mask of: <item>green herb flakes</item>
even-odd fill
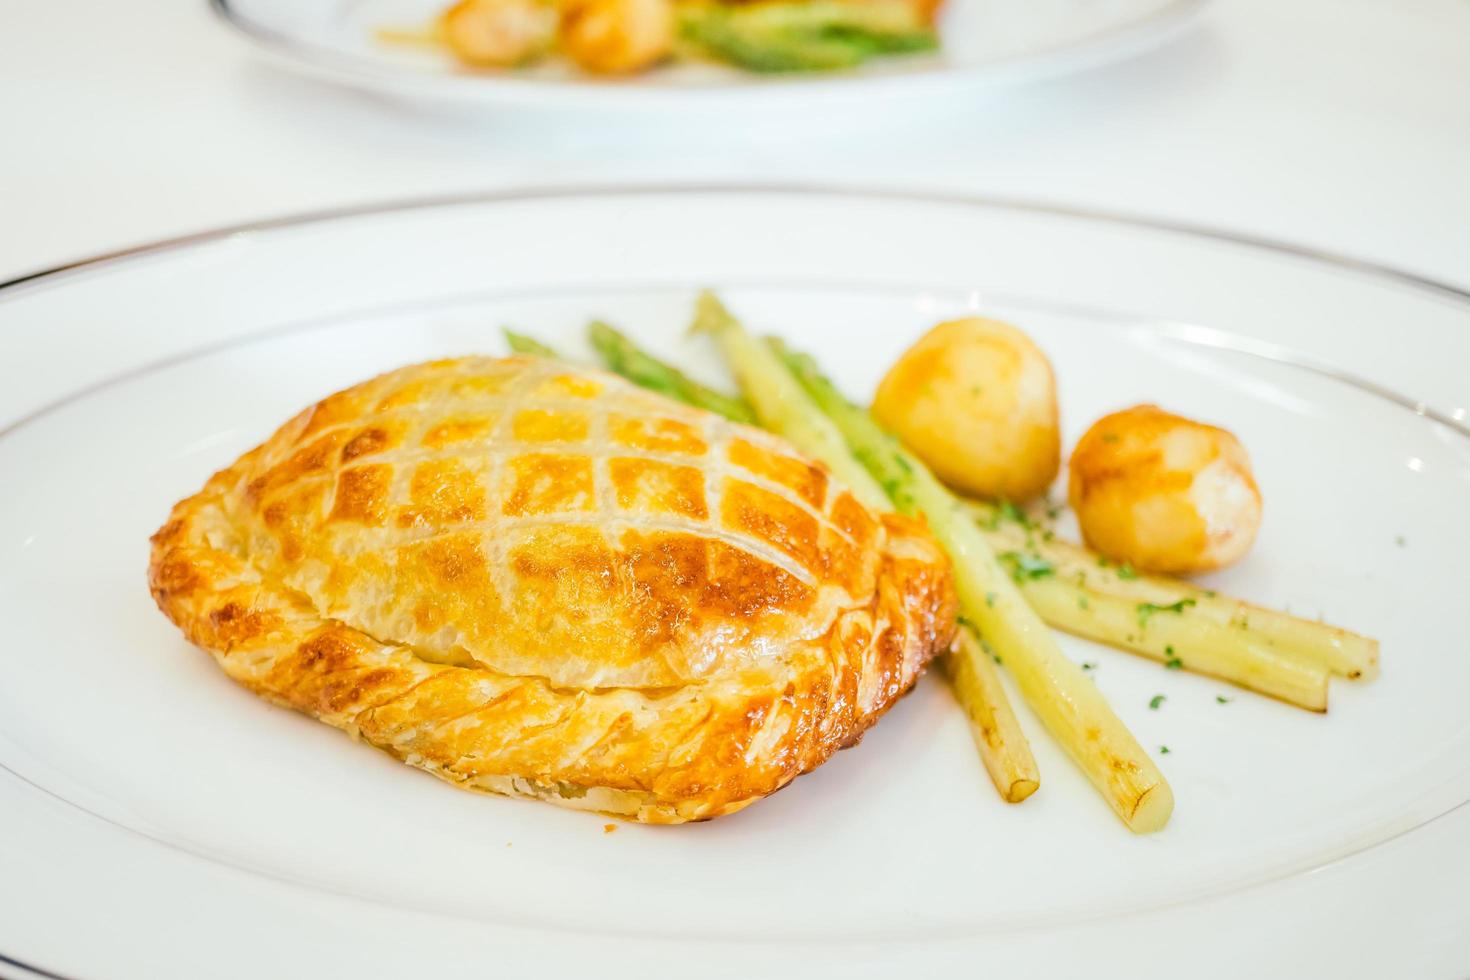
[[[1055,574],[1055,567],[1051,562],[1037,554],[1014,551],[1007,551],[996,556],[1008,570],[1017,583],[1045,578]]]
[[[1136,608],[1140,628],[1146,627],[1149,620],[1153,615],[1160,613],[1173,613],[1178,614],[1182,613],[1187,609],[1197,604],[1196,600],[1192,598],[1185,598],[1171,604],[1163,605],[1147,602],[1139,603]]]

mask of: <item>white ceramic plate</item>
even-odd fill
[[[941,19],[942,52],[930,56],[879,59],[851,73],[760,76],[714,66],[687,65],[657,70],[629,79],[591,79],[554,64],[523,72],[479,73],[464,70],[442,53],[409,45],[384,43],[375,36],[381,27],[418,28],[431,22],[449,0],[210,0],[213,10],[286,66],[388,96],[468,107],[509,105],[660,108],[698,96],[705,102],[789,107],[793,98],[861,97],[870,107],[875,96],[913,91],[937,97],[963,89],[1021,81],[1076,70],[1134,53],[1172,36],[1204,0],[949,0]]]
[[[1465,544],[1470,541],[1470,298],[1391,273],[1218,237],[1050,209],[897,195],[728,189],[535,194],[402,206],[216,234],[73,268],[0,289],[0,618],[0,954],[70,977],[345,975],[469,976],[710,974],[888,976],[960,973],[1232,976],[1241,972],[1453,975],[1470,963],[1470,806]],[[893,356],[934,320],[974,310],[1012,319],[1055,359],[1068,442],[1103,411],[1145,399],[1232,427],[1251,450],[1267,504],[1264,530],[1249,560],[1212,581],[1220,588],[1380,636],[1385,671],[1373,685],[1335,684],[1330,714],[1320,717],[1124,654],[1066,639],[1144,745],[1155,749],[1179,799],[1173,823],[1154,837],[1131,837],[1028,716],[1044,784],[1023,806],[1000,804],[979,766],[963,718],[941,683],[928,678],[856,748],[741,814],[704,825],[603,831],[604,818],[458,791],[236,688],[154,610],[143,581],[148,538],[172,504],[306,403],[392,365],[502,346],[497,327],[509,323],[576,354],[586,319],[601,315],[713,381],[722,377],[708,350],[680,335],[695,286],[714,283],[751,323],[815,352],[850,393],[864,397]]]

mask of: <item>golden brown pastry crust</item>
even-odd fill
[[[952,638],[954,602],[946,560],[923,526],[899,516],[870,514],[826,473],[777,438],[649,393],[614,377],[534,358],[466,358],[406,367],[335,394],[303,412],[177,507],[152,540],[150,587],[161,610],[241,684],[271,700],[311,715],[458,785],[662,823],[702,819],[737,811],[855,742]]]

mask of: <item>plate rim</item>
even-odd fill
[[[701,86],[617,85],[575,78],[566,81],[512,77],[419,73],[394,68],[296,39],[242,14],[238,0],[204,0],[214,17],[239,35],[287,65],[316,76],[402,95],[410,94],[460,104],[482,104],[538,101],[547,104],[623,104],[634,99],[656,102],[783,96],[799,93],[825,96],[883,85],[913,90],[950,81],[990,85],[1054,76],[1126,58],[1154,46],[1190,26],[1209,0],[1164,0],[1143,18],[1107,28],[1096,36],[973,66],[885,75],[855,73],[820,73],[809,76],[774,76],[759,84],[735,81]]]
[[[809,196],[998,209],[1150,230],[1263,251],[1393,282],[1470,304],[1470,288],[1396,264],[1362,257],[1306,242],[1227,227],[1124,210],[1083,205],[1045,197],[993,195],[898,186],[793,181],[656,183],[632,181],[611,183],[533,184],[443,194],[383,198],[371,201],[300,210],[239,222],[216,225],[98,252],[0,280],[0,302],[13,297],[19,287],[43,285],[70,274],[141,257],[234,238],[365,217],[498,203],[608,197],[730,195]]]
[[[1197,222],[1031,197],[993,195],[859,184],[710,182],[669,184],[628,182],[605,184],[532,185],[486,190],[388,199],[300,211],[156,239],[93,254],[0,281],[0,304],[34,289],[135,260],[231,240],[369,217],[515,202],[570,201],[578,199],[731,195],[810,197],[999,210],[1163,233],[1272,255],[1377,280],[1470,308],[1470,284],[1465,287],[1400,266],[1339,252],[1326,247]],[[1289,348],[1259,342],[1248,345],[1224,342],[1218,346],[1291,364],[1351,385],[1400,404],[1423,417],[1470,438],[1470,416],[1463,407],[1444,411],[1421,399]],[[0,435],[36,413],[30,412],[0,428]]]

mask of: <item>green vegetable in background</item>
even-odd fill
[[[771,73],[852,68],[877,55],[925,51],[937,48],[937,35],[909,4],[890,0],[859,3],[829,2],[768,2],[740,5],[705,3],[687,5],[681,9],[680,31],[683,38],[708,56],[754,72]]]

